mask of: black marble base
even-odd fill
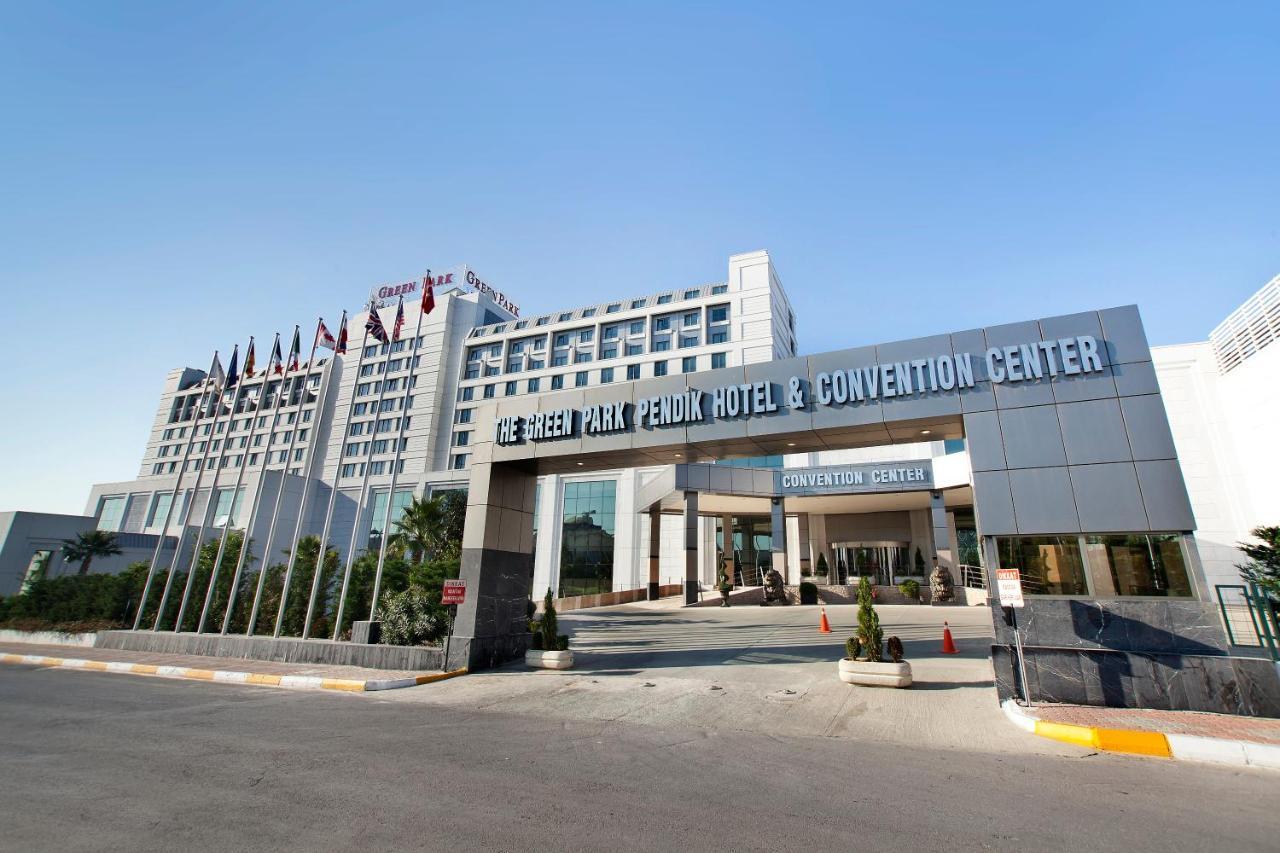
[[[1072,648],[1024,646],[1028,684],[1033,701],[1115,707],[1200,711],[1262,717],[1280,717],[1280,675],[1272,661],[1260,658],[1238,658],[1219,655],[1196,655]],[[1022,691],[1012,646],[998,645],[991,647],[999,699],[1021,698]]]

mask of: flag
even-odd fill
[[[335,348],[334,347],[335,354],[346,354],[348,337],[346,314],[344,310],[340,323],[340,327]]]
[[[278,334],[277,336],[269,360],[267,371],[269,373],[273,371],[278,375],[282,373],[282,360],[280,344]]]
[[[295,330],[291,345],[287,369],[290,371],[295,371],[299,369],[300,348],[300,342],[299,329],[295,325]]]
[[[389,338],[385,329],[380,319],[376,306],[371,304],[369,308],[369,314],[366,322],[365,329],[368,334],[372,335],[375,339],[384,344],[389,343]]]
[[[401,296],[398,303],[397,311],[393,327],[392,336],[393,340],[398,341],[404,324],[403,297]]]
[[[216,352],[207,378],[215,385],[221,387],[225,381],[226,376]]]
[[[225,387],[228,389],[235,387],[239,380],[238,370],[237,366],[238,360],[238,344],[233,350],[233,355],[228,368]]]
[[[251,338],[246,356],[244,368],[244,374],[245,378],[252,378],[255,373],[255,352],[253,340]]]
[[[427,276],[424,277],[423,282],[424,287],[421,308],[422,313],[430,313],[435,306],[435,302],[433,289],[434,285],[429,270]]]
[[[316,348],[326,348],[332,350],[336,350],[336,342],[334,337],[328,329],[321,318],[318,323],[315,341],[313,345]]]

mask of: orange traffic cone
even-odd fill
[[[820,608],[820,617],[819,632],[826,634],[833,633],[825,611],[825,607]]]
[[[944,620],[944,626],[942,652],[944,654],[958,654],[958,650],[955,644],[947,622]]]

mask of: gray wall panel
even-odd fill
[[[1150,361],[1151,357],[1148,343],[1137,307],[1131,305],[1100,311],[1100,315],[1106,340],[1104,344],[1110,363],[1114,365],[1126,363]]]
[[[964,425],[971,466],[974,471],[999,470],[1007,468],[998,412],[992,411],[968,414],[964,415]]]
[[[974,472],[974,501],[978,527],[983,535],[1012,535],[1018,532],[1014,511],[1008,472],[1002,471]]]
[[[1132,459],[1119,404],[1115,398],[1067,404],[1057,406],[1068,462],[1073,465],[1125,461]]]
[[[1176,451],[1162,399],[1158,394],[1123,398],[1120,401],[1134,460],[1176,459]]]
[[[1193,513],[1178,464],[1174,460],[1138,461],[1136,467],[1143,500],[1151,529],[1170,531],[1191,531],[1195,526]]]
[[[1055,406],[1038,406],[1026,408],[999,411],[1001,431],[1003,437],[1007,467],[1011,469],[1065,465],[1067,461]]]
[[[1127,462],[1093,465],[1071,466],[1070,473],[1080,525],[1084,532],[1127,532],[1148,530],[1148,523],[1134,465]]]
[[[1080,527],[1072,495],[1070,478],[1066,467],[1044,467],[1009,471],[1009,480],[1018,532],[1022,534],[1067,533],[1079,532]]]

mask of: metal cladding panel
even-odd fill
[[[1072,531],[1152,530],[1134,462],[1169,462],[1149,469],[1151,485],[1172,480],[1175,496],[1185,494],[1159,393],[1132,394],[1154,388],[1150,353],[1137,309],[1129,306],[856,348],[729,369],[650,379],[581,391],[522,398],[501,406],[501,414],[520,417],[538,409],[574,408],[576,421],[569,437],[494,446],[494,461],[526,460],[543,470],[634,464],[724,456],[736,453],[801,452],[911,440],[926,428],[935,436],[966,434],[973,468],[975,500],[983,533],[1057,533]],[[672,424],[637,423],[640,402],[685,393],[689,388],[701,392],[700,409]],[[625,429],[598,435],[582,433],[582,406],[625,401],[629,420]],[[967,353],[975,385],[945,389],[921,378],[913,361],[927,359],[930,380]],[[751,400],[750,411],[732,416],[711,412],[717,389],[730,389]],[[847,402],[819,399],[819,387],[830,388],[839,374],[851,390],[859,381],[863,398],[849,390]],[[1189,515],[1146,494],[1167,531],[1169,521],[1190,522]],[[911,392],[885,397],[885,383],[897,388],[910,383]],[[482,441],[492,441],[492,427],[476,426]]]
[[[1063,441],[1055,406],[1036,406],[1034,407],[1003,410],[999,412],[1000,427],[1008,469],[1032,468],[1065,465],[1067,460],[1063,448]]]

